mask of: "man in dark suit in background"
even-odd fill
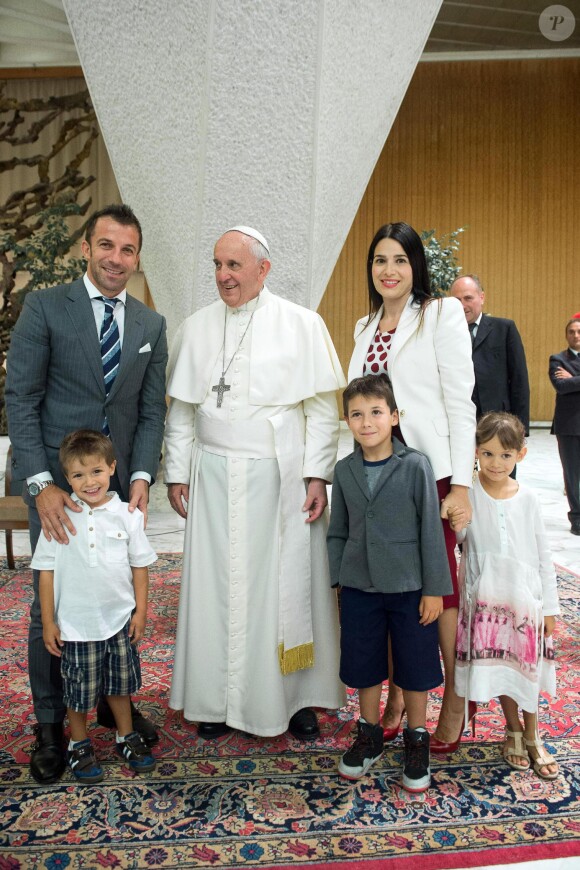
[[[565,333],[568,344],[568,348],[560,353],[549,356],[549,377],[556,391],[555,412],[552,431],[556,436],[564,475],[565,487],[570,509],[568,515],[571,525],[571,534],[580,535],[580,317],[576,316],[566,324]]]
[[[118,465],[111,484],[125,501],[147,513],[149,486],[157,474],[163,434],[165,413],[165,373],[167,354],[165,319],[126,293],[127,282],[138,266],[142,239],[141,225],[128,205],[111,205],[91,215],[81,250],[87,262],[87,274],[73,283],[29,293],[13,331],[7,364],[6,399],[14,477],[26,481],[24,497],[29,506],[30,536],[33,553],[41,531],[65,545],[75,530],[63,507],[80,510],[70,498],[70,490],[58,461],[58,449],[65,435],[78,428],[96,429],[110,435]],[[56,781],[64,771],[63,734],[64,709],[59,658],[50,655],[44,646],[38,594],[38,572],[34,572],[34,590],[29,637],[29,675],[37,723],[30,767],[33,777],[42,784]],[[150,744],[158,739],[154,726],[133,707],[133,726]],[[114,725],[109,709],[101,703],[97,713],[101,724]],[[104,343],[109,334],[112,338],[110,350]]]
[[[472,339],[472,353],[475,375],[475,387],[472,398],[478,418],[488,411],[506,411],[518,417],[524,425],[526,435],[529,434],[529,413],[530,391],[524,347],[515,323],[511,320],[492,316],[483,313],[485,293],[477,275],[467,275],[456,279],[450,289],[450,294],[458,298],[462,304]]]

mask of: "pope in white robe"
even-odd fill
[[[267,242],[257,231],[244,227],[228,231],[216,242],[214,261],[220,299],[187,318],[176,337],[170,361],[168,388],[170,403],[166,428],[165,475],[171,504],[186,520],[183,568],[170,706],[198,725],[200,736],[213,736],[224,725],[262,737],[286,732],[292,717],[311,707],[334,709],[345,704],[344,688],[338,677],[339,657],[337,602],[329,580],[326,550],[326,482],[332,482],[339,432],[335,393],[345,382],[331,339],[319,315],[270,293],[263,283],[270,267]]]

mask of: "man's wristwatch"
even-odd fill
[[[33,481],[27,485],[28,494],[32,497],[38,496],[40,492],[50,485],[54,485],[54,480],[51,479],[40,482]]]

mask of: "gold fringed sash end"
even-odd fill
[[[309,642],[285,651],[283,644],[279,644],[278,652],[279,658],[280,668],[283,675],[291,674],[299,670],[310,668],[314,666],[314,646],[313,642]]]

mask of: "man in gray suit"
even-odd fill
[[[7,364],[6,399],[14,478],[26,480],[24,497],[29,506],[30,536],[33,552],[41,532],[65,545],[76,530],[63,508],[80,511],[69,495],[69,488],[58,461],[58,447],[67,433],[79,428],[95,429],[111,436],[118,467],[111,484],[132,509],[141,508],[146,519],[149,487],[157,474],[165,417],[165,372],[167,357],[165,319],[126,293],[126,284],[138,265],[142,239],[140,223],[128,205],[111,205],[91,215],[81,250],[88,264],[85,276],[75,282],[28,294],[12,335]],[[30,767],[33,777],[42,784],[56,781],[64,771],[63,734],[64,709],[59,658],[50,655],[44,646],[38,594],[38,572],[34,572],[34,590],[29,637],[29,674],[37,726]],[[102,339],[106,322],[113,325],[116,345],[114,370],[105,374]],[[154,726],[133,707],[133,725],[150,744],[158,739]],[[109,709],[101,705],[97,714],[101,724],[113,724]]]

